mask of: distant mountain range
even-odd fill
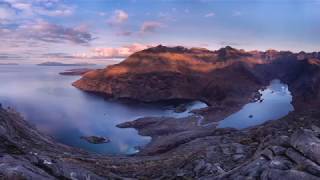
[[[95,65],[97,64],[89,63],[74,63],[70,64],[58,62],[45,62],[43,63],[38,64],[36,65],[43,66],[90,66]]]
[[[0,65],[18,65],[20,64],[14,63],[0,63]]]

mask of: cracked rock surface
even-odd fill
[[[290,138],[286,136],[280,137],[284,141],[281,141],[268,147],[254,155],[254,158],[227,173],[223,173],[219,176],[215,177],[203,178],[204,179],[259,179],[265,180],[272,179],[293,179],[291,180],[306,179],[315,180],[320,178],[320,172],[319,159],[320,151],[319,146],[320,144],[319,133],[308,129],[302,129],[296,131]]]

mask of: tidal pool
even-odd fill
[[[290,112],[294,110],[294,109],[291,103],[292,101],[292,96],[289,90],[287,85],[282,83],[280,80],[273,80],[267,88],[259,91],[261,94],[261,100],[263,101],[258,101],[251,103],[246,104],[242,109],[226,118],[219,123],[218,128],[224,128],[229,127],[234,128],[241,129],[256,125],[261,124],[269,120],[275,120],[285,116]]]
[[[203,103],[199,102],[193,102],[187,105],[187,111],[182,113],[175,113],[173,107],[163,104],[147,104],[134,102],[126,103],[117,101],[107,100],[101,97],[81,91],[71,85],[75,81],[81,77],[77,76],[63,76],[58,74],[68,69],[80,68],[78,67],[62,67],[27,65],[20,65],[18,66],[0,66],[0,80],[1,84],[0,93],[0,101],[3,105],[12,107],[22,114],[25,119],[36,126],[39,130],[52,136],[60,142],[69,145],[85,149],[89,151],[105,154],[131,154],[137,151],[135,147],[145,145],[150,141],[150,137],[145,137],[138,135],[137,131],[133,129],[121,129],[116,127],[117,124],[133,120],[139,117],[152,116],[160,116],[183,117],[190,115],[188,111],[207,106]],[[112,142],[105,144],[91,144],[80,138],[82,136],[104,136],[110,138]],[[91,66],[87,68],[102,68],[102,66]]]

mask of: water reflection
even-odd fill
[[[29,121],[37,126],[38,129],[51,135],[61,142],[70,145],[101,153],[115,154],[120,153],[133,153],[136,151],[134,147],[143,145],[149,142],[151,138],[139,136],[135,129],[120,129],[115,127],[117,124],[145,116],[166,116],[181,117],[188,116],[189,112],[179,113],[175,113],[172,108],[165,105],[157,105],[137,103],[122,103],[114,101],[106,101],[102,98],[91,94],[85,93],[71,86],[71,83],[80,78],[76,76],[62,76],[57,73],[76,67],[51,67],[28,65],[21,65],[19,66],[5,66],[0,67],[0,79],[1,83],[0,94],[0,102],[5,105],[14,107],[18,111]],[[110,137],[111,142],[107,144],[91,144],[79,138],[81,136],[92,136],[91,135]],[[188,105],[187,110],[201,107],[205,107],[204,103],[199,102],[195,102]],[[102,68],[100,67],[89,67],[92,68]]]
[[[280,118],[286,115],[290,112],[294,110],[294,109],[291,103],[292,99],[292,96],[289,90],[287,85],[280,82],[280,80],[273,80],[268,87],[264,90],[260,90],[261,95],[262,93],[261,101],[259,101],[245,105],[241,110],[231,115],[225,119],[220,122],[218,126],[219,128],[230,127],[236,128],[240,129],[252,126],[257,125],[269,120],[275,120]]]

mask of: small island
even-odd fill
[[[100,144],[109,143],[110,141],[110,139],[106,137],[96,136],[81,136],[80,139],[86,140],[88,142],[94,144]]]
[[[72,63],[68,64],[70,63],[53,62],[46,62],[42,63],[36,65],[43,66],[92,66],[97,64],[89,63]]]
[[[63,75],[72,76],[83,75],[88,72],[91,71],[95,70],[96,69],[86,68],[81,68],[77,69],[70,69],[63,71],[65,72],[61,72],[58,74]]]

